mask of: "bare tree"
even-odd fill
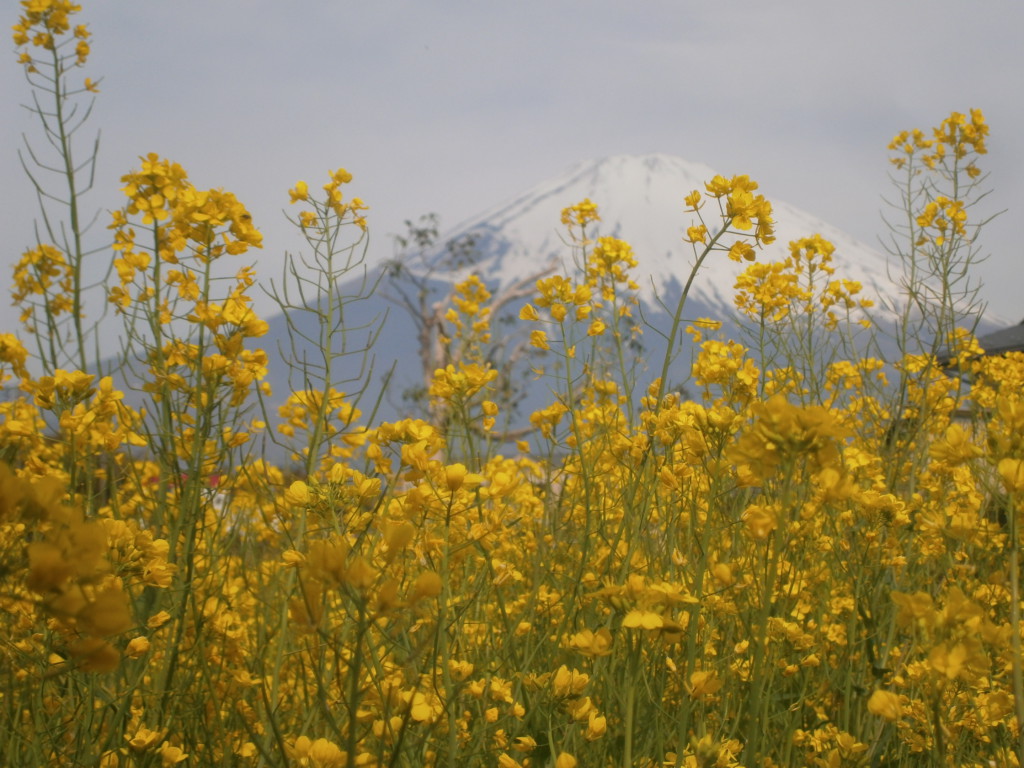
[[[406,220],[406,234],[394,237],[397,254],[386,266],[380,294],[407,312],[416,329],[421,368],[420,387],[403,393],[405,400],[425,400],[436,370],[462,361],[463,350],[452,346],[446,316],[455,294],[456,275],[461,272],[468,273],[482,258],[478,237],[470,232],[450,240],[440,247],[439,215],[431,213],[421,216],[417,222]],[[486,361],[502,373],[501,377],[509,386],[505,393],[506,406],[515,403],[522,394],[512,383],[511,370],[533,350],[524,338],[510,345],[507,340],[491,344],[485,352]],[[497,290],[492,296],[490,317],[497,320],[515,301],[527,298],[533,294],[537,280],[552,273],[556,266],[550,265]],[[431,411],[431,419],[443,422],[443,415]]]

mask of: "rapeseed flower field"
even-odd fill
[[[896,333],[901,358],[882,361],[849,342],[853,329],[877,334],[862,287],[841,276],[828,240],[809,232],[782,262],[759,262],[760,247],[775,238],[771,204],[748,176],[714,177],[679,203],[693,255],[691,277],[666,329],[644,327],[631,274],[641,258],[623,239],[590,237],[599,204],[568,200],[561,222],[580,269],[541,278],[519,312],[553,395],[518,436],[502,432],[499,371],[491,362],[491,295],[479,275],[457,284],[445,320],[448,363],[435,371],[419,418],[375,422],[339,386],[350,374],[336,274],[350,266],[367,229],[366,204],[348,192],[352,174],[335,169],[321,186],[299,182],[287,193],[311,252],[303,310],[320,318],[323,359],[296,368],[300,386],[269,409],[267,323],[251,309],[256,271],[242,266],[227,284],[212,277],[212,266],[260,247],[262,237],[243,204],[227,191],[196,189],[180,165],[152,153],[123,177],[124,204],[111,216],[105,300],[123,321],[124,350],[115,364],[93,358],[85,294],[87,252],[80,241],[81,167],[71,162],[69,114],[97,85],[83,76],[91,34],[67,0],[24,0],[13,37],[64,175],[65,235],[26,249],[12,275],[23,328],[0,335],[0,521],[0,763],[11,766],[455,767],[1013,766],[1024,756],[1020,560],[1024,457],[1024,356],[986,357],[973,336],[974,307],[958,278],[969,264],[988,128],[980,111],[953,113],[934,130],[899,133],[889,148],[906,215],[901,226],[907,305]],[[736,286],[736,307],[748,332],[742,342],[718,337],[714,320],[685,321],[685,296],[708,258],[748,264]],[[642,386],[624,348],[643,332],[668,339],[660,376]],[[676,340],[687,332],[696,343],[688,394],[668,382]],[[288,446],[290,464],[274,466],[262,448],[269,435]]]

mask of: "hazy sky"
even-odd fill
[[[299,239],[282,216],[289,188],[300,178],[319,188],[329,169],[345,166],[356,176],[349,189],[371,205],[372,253],[388,257],[403,220],[434,211],[449,227],[583,160],[615,154],[665,152],[707,164],[722,174],[748,173],[768,196],[794,204],[873,244],[884,231],[879,212],[889,188],[886,144],[899,129],[934,126],[951,111],[982,107],[993,130],[982,168],[991,172],[989,210],[1009,210],[985,231],[982,247],[993,254],[982,274],[992,310],[1015,321],[1024,317],[1017,223],[1024,212],[1024,45],[1024,5],[1018,0],[830,3],[637,0],[398,1],[354,2],[255,0],[84,0],[80,18],[93,29],[93,55],[81,77],[103,78],[91,125],[102,130],[101,163],[90,205],[104,210],[120,205],[118,178],[151,151],[182,164],[198,187],[226,187],[248,205],[267,247],[256,255],[264,274],[277,276],[282,252],[299,248]],[[24,131],[39,145],[39,132],[26,111],[13,108],[31,97],[9,42],[7,61],[0,67],[2,171],[3,282],[9,283],[10,266],[33,240],[34,201],[15,154]],[[0,328],[11,328],[16,312],[4,304]],[[10,3],[7,26],[17,21]]]

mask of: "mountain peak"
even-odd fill
[[[605,176],[650,179],[656,176],[671,175],[691,178],[700,181],[701,186],[715,174],[711,168],[703,164],[691,162],[680,157],[663,153],[652,153],[639,155],[622,154],[582,161],[568,169],[562,176],[591,176],[595,181]]]
[[[682,201],[694,189],[704,192],[704,184],[718,174],[708,166],[668,154],[657,153],[641,155],[617,155],[578,162],[561,173],[484,212],[447,233],[446,240],[472,235],[483,258],[474,268],[488,283],[505,285],[520,281],[548,262],[572,270],[574,257],[560,219],[562,209],[588,198],[596,203],[601,217],[590,236],[614,236],[630,242],[639,265],[634,273],[642,301],[653,302],[660,286],[684,282],[696,258],[691,245],[683,240],[686,228],[697,222]],[[780,260],[789,254],[789,242],[819,233],[835,245],[834,263],[838,276],[863,283],[865,297],[884,299],[879,304],[899,307],[903,301],[894,282],[890,279],[885,255],[810,214],[772,197],[770,190],[762,190],[773,205],[777,241],[759,252],[758,260]],[[695,283],[692,298],[714,309],[723,320],[731,315],[735,279],[744,267],[717,253],[707,260]],[[713,230],[720,223],[711,203],[704,208],[706,226]]]

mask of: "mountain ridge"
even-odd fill
[[[685,228],[696,222],[692,212],[686,211],[683,198],[694,189],[704,192],[704,184],[718,174],[708,166],[665,154],[615,155],[595,160],[582,161],[506,201],[490,207],[445,232],[444,242],[473,235],[486,255],[472,267],[458,270],[458,278],[474,269],[484,279],[500,285],[517,279],[541,262],[550,261],[571,270],[570,249],[559,225],[561,209],[586,199],[596,203],[603,219],[594,226],[592,237],[611,236],[630,242],[639,265],[634,272],[642,301],[653,301],[652,286],[687,277],[695,257],[684,239]],[[837,246],[834,256],[837,276],[861,282],[866,297],[876,296],[897,307],[903,303],[897,285],[889,278],[887,258],[871,247],[822,220],[783,201],[773,200],[769,190],[765,196],[772,202],[776,228],[776,242],[758,250],[757,260],[777,260],[787,257],[789,241],[819,234]],[[746,265],[729,261],[723,254],[714,254],[706,262],[694,285],[692,295],[722,309],[723,316],[732,312],[732,295],[736,277]],[[710,210],[715,202],[705,199],[705,222],[711,230],[720,223],[717,212]],[[516,255],[528,262],[529,266],[513,263]]]

